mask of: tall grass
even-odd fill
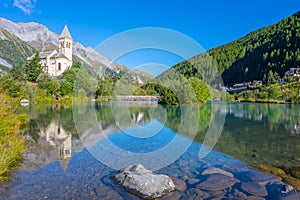
[[[20,134],[21,129],[25,127],[27,120],[27,115],[23,114],[15,114],[17,102],[11,99],[6,95],[2,93],[0,95],[0,184],[7,179],[10,170],[17,165],[17,164],[22,158],[22,156],[25,150],[25,140]]]

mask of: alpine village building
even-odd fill
[[[42,65],[44,72],[48,73],[51,77],[55,77],[60,75],[67,69],[71,67],[73,62],[72,59],[72,52],[73,40],[67,26],[65,25],[61,34],[58,39],[59,39],[59,48],[58,52],[55,50],[44,52],[40,52],[39,54],[40,60],[41,58],[40,64]],[[34,55],[30,57],[27,59],[30,60],[36,55]]]

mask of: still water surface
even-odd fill
[[[281,168],[296,168],[300,166],[300,107],[296,105],[250,104],[208,104],[197,108],[191,107],[162,106],[154,104],[105,102],[69,106],[59,105],[35,105],[24,109],[29,115],[28,129],[25,134],[28,141],[28,151],[24,156],[24,162],[12,173],[9,181],[0,187],[0,195],[2,199],[136,199],[116,185],[110,178],[119,168],[128,164],[141,163],[146,167],[168,175],[174,180],[178,190],[164,199],[252,199],[283,199],[289,197],[293,199],[298,199],[298,193],[293,191],[287,195],[280,194],[283,183],[274,176],[267,175],[255,169],[249,165],[264,165]],[[210,120],[217,116],[225,116],[226,120],[222,132],[213,150],[205,158],[199,159],[199,151],[207,132]],[[198,116],[193,116],[196,111]]]

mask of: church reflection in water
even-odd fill
[[[79,140],[72,140],[72,135],[64,130],[59,120],[53,120],[48,126],[44,127],[39,127],[38,140],[34,141],[29,135],[27,138],[28,140],[27,151],[24,155],[24,159],[22,165],[21,163],[21,168],[25,168],[30,171],[34,171],[51,163],[59,160],[62,170],[66,171],[72,156],[72,146],[74,153],[74,148],[80,150],[79,151],[83,148]]]
[[[55,147],[57,151],[57,156],[58,160],[60,160],[61,165],[64,171],[66,170],[72,154],[72,136],[64,130],[58,120],[57,122],[52,122],[48,127],[45,132],[41,132],[40,136],[46,140],[51,145]]]
[[[44,114],[35,115],[36,108],[29,110],[30,120],[28,127],[26,138],[27,138],[27,150],[23,157],[23,161],[19,167],[30,171],[34,171],[47,165],[51,163],[58,162],[63,170],[66,171],[69,163],[72,157],[72,152],[78,152],[82,150],[83,146],[79,139],[73,138],[72,140],[72,135],[69,129],[66,125],[73,127],[73,125],[69,123],[72,122],[72,115],[66,115],[66,113],[71,113],[71,109],[65,106],[61,108],[59,104],[52,106],[45,106],[37,109]],[[70,117],[67,121],[65,116]]]

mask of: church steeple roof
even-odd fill
[[[59,161],[62,169],[63,169],[63,170],[65,173],[68,167],[69,161],[70,163],[71,158],[67,158]]]
[[[67,25],[65,25],[61,34],[59,37],[60,38],[68,38],[72,39],[71,35],[68,29]]]

